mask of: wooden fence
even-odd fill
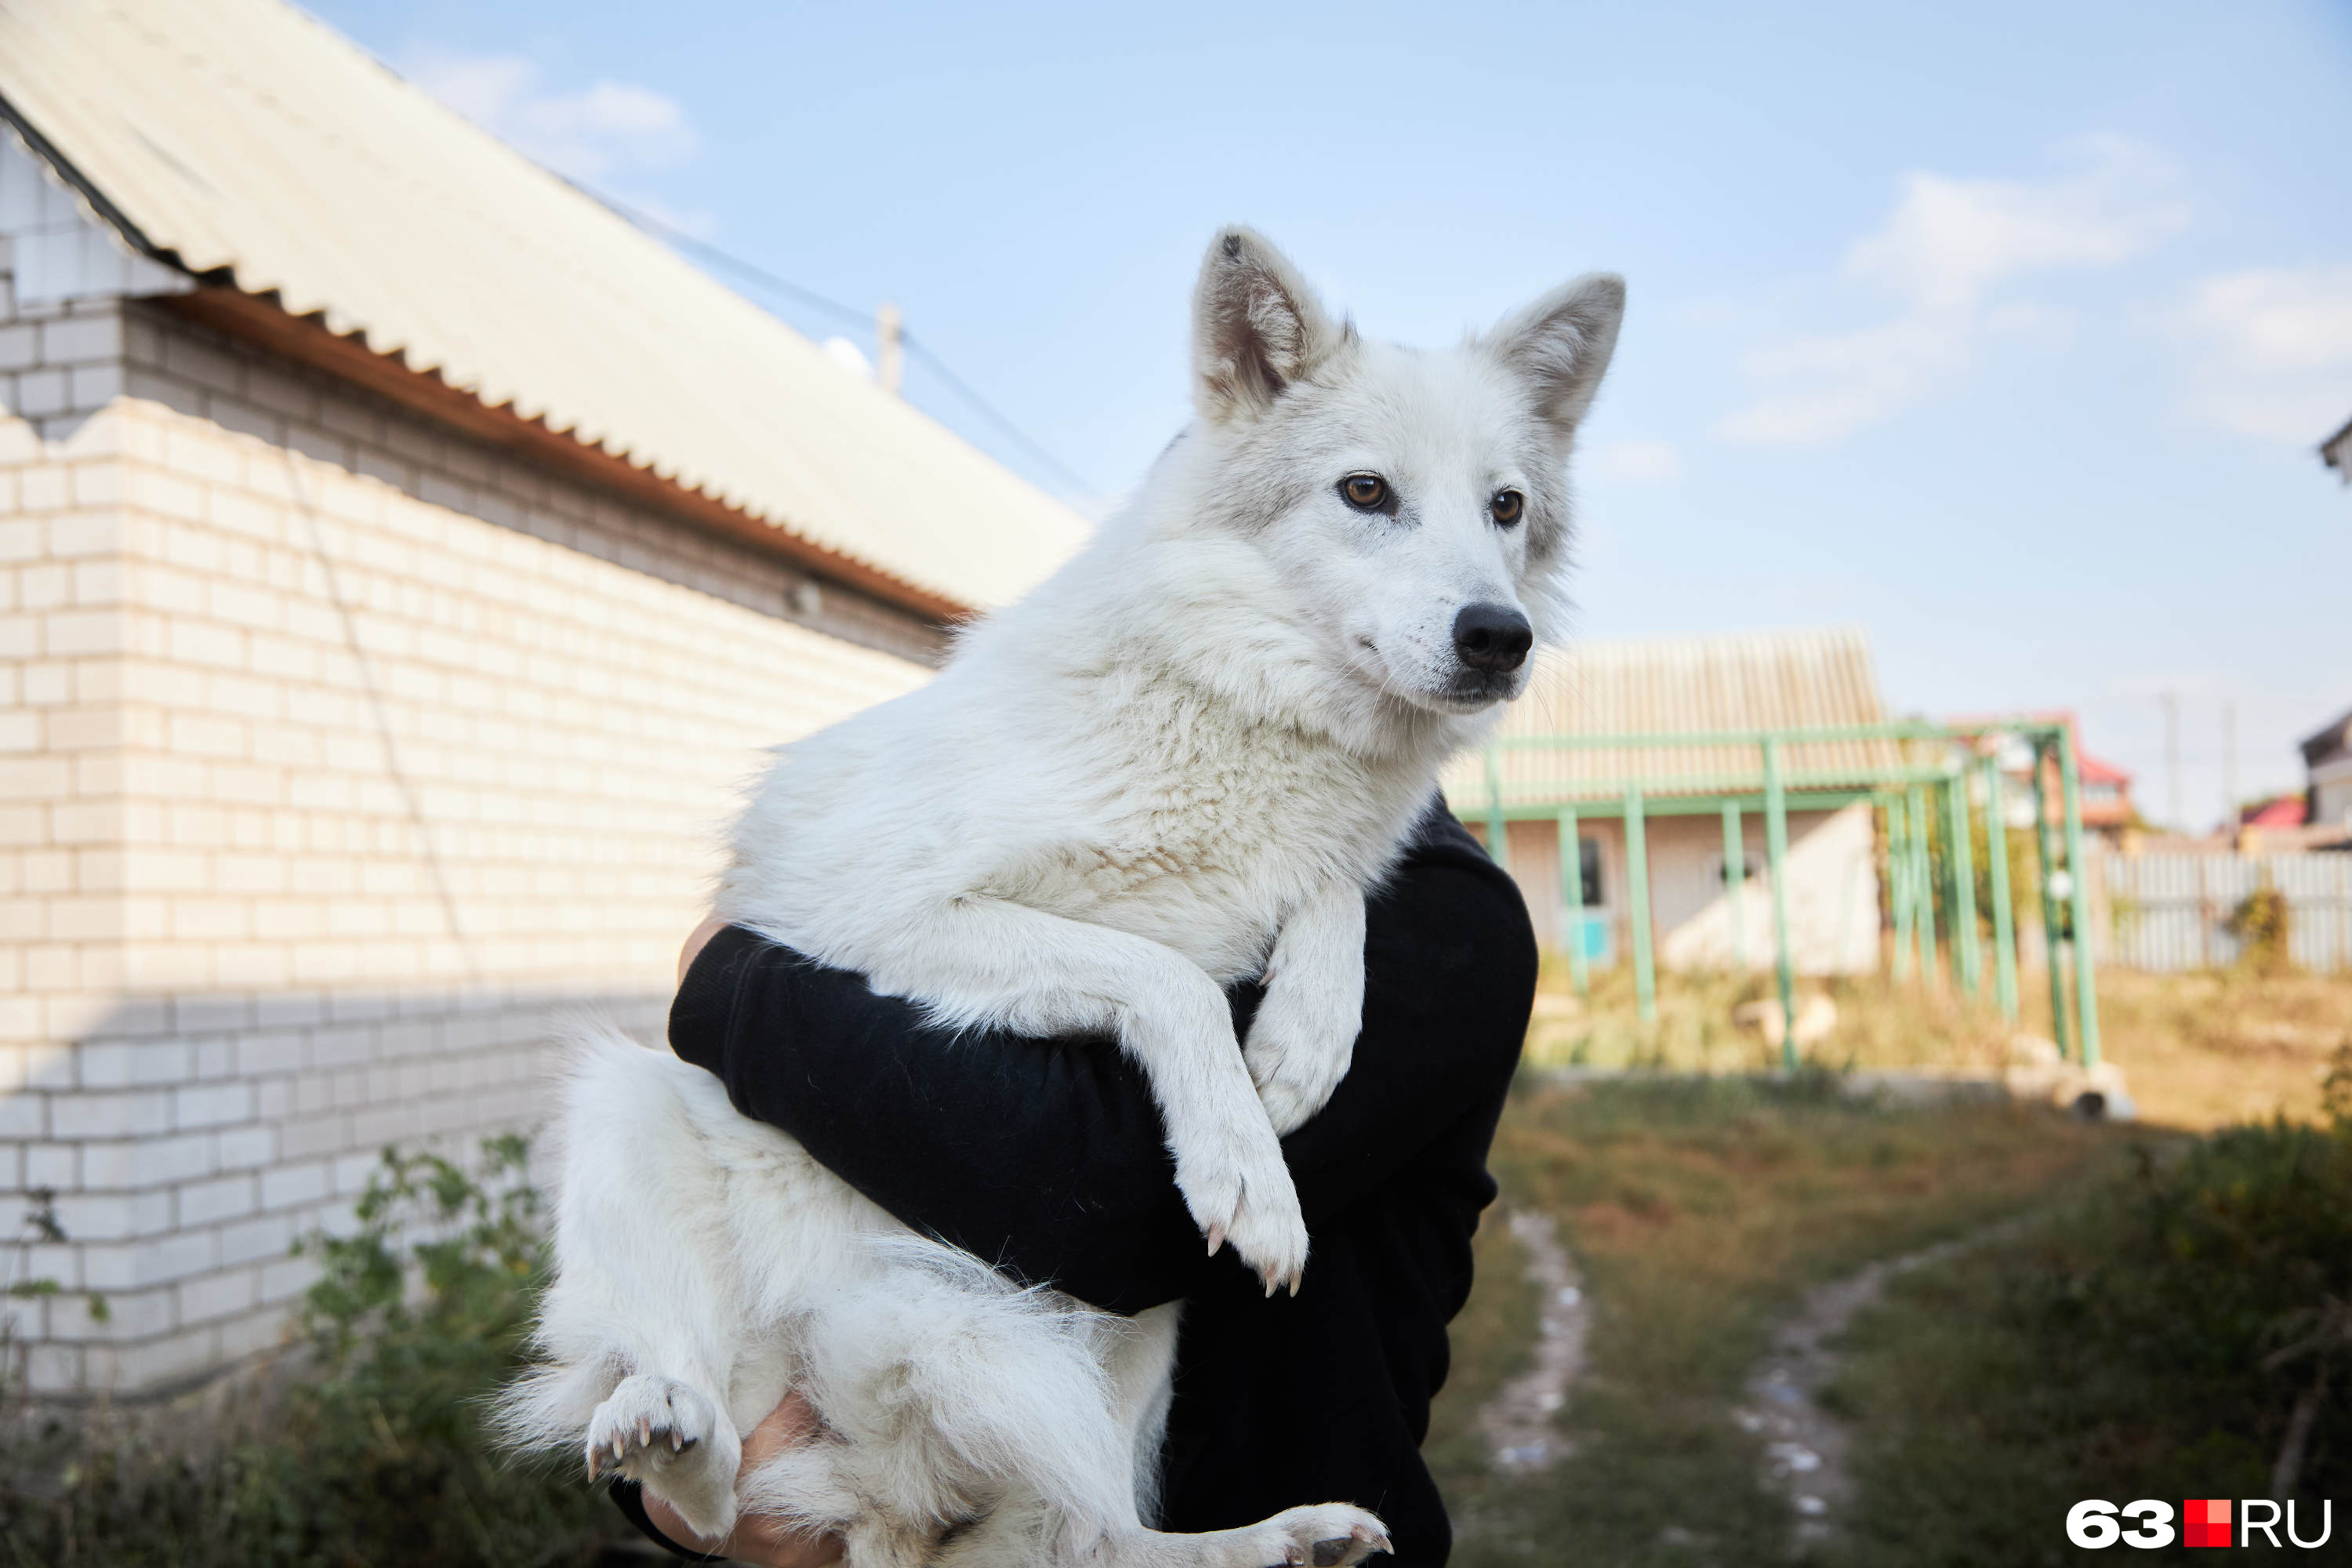
[[[2298,966],[2315,971],[2352,969],[2352,852],[2267,855],[2102,855],[2092,857],[2094,907],[2105,911],[2099,957],[2104,963],[2152,971],[2179,971],[2229,965],[2240,956],[2241,940],[2228,929],[2231,915],[2250,895],[2266,885],[2277,889],[2289,902],[2289,952]]]

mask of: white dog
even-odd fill
[[[1365,897],[1389,869],[1444,761],[1524,685],[1530,646],[1559,629],[1569,517],[1564,460],[1615,344],[1624,290],[1613,276],[1578,279],[1449,353],[1371,344],[1326,315],[1295,269],[1255,234],[1230,229],[1207,252],[1193,304],[1197,420],[1158,461],[1135,500],[1077,557],[1021,604],[974,628],[933,683],[783,749],[737,826],[717,911],[959,1025],[1115,1037],[1149,1076],[1191,1215],[1274,1288],[1298,1283],[1309,1241],[1276,1139],[1318,1110],[1348,1068],[1362,1002]],[[1351,1563],[1387,1544],[1378,1520],[1349,1505],[1301,1506],[1247,1529],[1181,1536],[1149,1530],[1178,1309],[1118,1320],[1044,1289],[1019,1290],[964,1254],[914,1235],[815,1163],[787,1135],[736,1113],[714,1077],[609,1034],[589,1042],[566,1100],[553,1284],[538,1337],[547,1363],[511,1394],[508,1425],[525,1441],[583,1445],[591,1465],[638,1478],[702,1532],[725,1532],[740,1507],[842,1532],[855,1568],[1089,1564],[1108,1568],[1260,1568],[1282,1563]],[[831,1436],[739,1478],[740,1435],[795,1388],[821,1412]],[[1223,987],[1263,973],[1269,990],[1242,1049]]]

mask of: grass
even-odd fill
[[[2243,971],[2158,975],[2109,969],[2098,976],[2104,1056],[2124,1069],[2144,1119],[2175,1127],[2204,1129],[2280,1115],[2305,1121],[2319,1115],[2321,1086],[2332,1053],[2352,1038],[2352,978]],[[1776,1068],[1778,1052],[1732,1021],[1737,1005],[1774,994],[1769,974],[1671,973],[1659,975],[1656,1025],[1644,1026],[1636,1016],[1631,972],[1623,967],[1594,973],[1588,997],[1571,995],[1565,963],[1548,963],[1528,1049],[1535,1065],[1725,1073]],[[2046,986],[2030,971],[2022,981],[2020,1024],[2012,1026],[1983,1000],[1958,996],[1948,985],[1896,984],[1878,976],[1801,981],[1801,995],[1826,994],[1836,1005],[1836,1029],[1807,1054],[1817,1064],[1837,1068],[1914,1068],[1987,1074],[2000,1072],[2013,1035],[2052,1033]]]
[[[1476,1410],[1526,1353],[1533,1310],[1500,1225],[1484,1227],[1479,1286],[1455,1331],[1458,1369],[1434,1415],[1430,1458],[1466,1530],[1455,1560],[1468,1568],[1509,1563],[1666,1563],[1779,1561],[1790,1529],[1783,1507],[1759,1486],[1758,1444],[1729,1415],[1773,1321],[1806,1289],[1876,1258],[1967,1232],[2116,1169],[2126,1147],[2153,1135],[2070,1121],[2044,1109],[1991,1101],[1910,1109],[1846,1097],[1827,1074],[1790,1081],[1654,1079],[1529,1089],[1513,1100],[1494,1158],[1508,1205],[1534,1205],[1559,1217],[1596,1301],[1588,1371],[1565,1416],[1573,1454],[1545,1476],[1517,1480],[1489,1472],[1471,1426]]]
[[[429,1562],[546,1568],[589,1563],[626,1526],[571,1472],[511,1463],[495,1450],[484,1423],[486,1396],[519,1364],[528,1317],[547,1267],[539,1197],[522,1179],[527,1156],[520,1139],[494,1140],[473,1173],[435,1156],[389,1152],[358,1204],[352,1234],[305,1242],[322,1272],[306,1298],[283,1377],[205,1396],[184,1408],[84,1414],[10,1410],[0,1476],[0,1563],[33,1568],[399,1568]]]
[[[2321,1500],[2352,1493],[2352,1131],[2278,1122],[2226,1131],[2168,1163],[2149,1163],[2035,1230],[1906,1279],[1854,1326],[1851,1355],[1832,1392],[1855,1425],[1860,1503],[1843,1562],[1945,1565],[2071,1561],[2062,1525],[2077,1500],[2297,1497],[2305,1538],[2318,1534]]]
[[[1805,984],[1836,1001],[1839,1025],[1793,1083],[1740,1076],[1770,1064],[1763,1041],[1731,1026],[1733,1007],[1768,994],[1766,976],[1662,975],[1656,1026],[1635,1021],[1629,976],[1598,973],[1589,998],[1568,998],[1565,973],[1549,972],[1529,1054],[1534,1060],[1664,1070],[1565,1084],[1533,1075],[1507,1110],[1495,1152],[1505,1203],[1552,1213],[1584,1269],[1596,1308],[1587,1370],[1562,1420],[1574,1451],[1545,1476],[1516,1479],[1491,1472],[1473,1419],[1532,1345],[1535,1303],[1505,1227],[1481,1230],[1478,1286],[1455,1328],[1456,1373],[1439,1403],[1428,1453],[1465,1528],[1459,1564],[1789,1563],[1791,1519],[1760,1479],[1759,1444],[1731,1416],[1772,1326],[1811,1286],[2014,1214],[2040,1215],[2029,1227],[1900,1279],[1853,1336],[1853,1359],[1827,1395],[1853,1423],[1859,1495],[1853,1536],[1826,1561],[1936,1565],[2061,1560],[2065,1508],[2081,1497],[2263,1496],[2299,1403],[2311,1414],[2302,1487],[2307,1500],[2352,1490],[2352,1152],[2329,1125],[2328,1068],[2352,1061],[2352,978],[2242,973],[2100,975],[2105,1055],[2125,1068],[2144,1121],[2100,1127],[2007,1101],[1906,1109],[1838,1096],[1830,1069],[1863,1067],[1997,1073],[2014,1027],[1979,1002],[1877,980]],[[2024,1027],[2047,1017],[2047,1000],[2029,984]]]

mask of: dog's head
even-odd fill
[[[1326,313],[1296,269],[1259,235],[1237,226],[1217,236],[1203,262],[1193,305],[1193,367],[1199,424],[1182,444],[1192,492],[1213,525],[1246,540],[1270,562],[1319,654],[1360,685],[1433,714],[1472,714],[1523,690],[1533,646],[1560,636],[1570,510],[1564,467],[1576,432],[1612,353],[1624,302],[1622,280],[1601,274],[1575,279],[1452,350],[1427,352],[1367,342]]]

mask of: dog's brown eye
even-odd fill
[[[1498,526],[1508,527],[1514,525],[1521,517],[1524,508],[1524,496],[1515,489],[1504,489],[1495,495],[1490,503],[1490,514]]]
[[[1362,510],[1377,510],[1383,506],[1389,497],[1389,488],[1383,479],[1372,474],[1358,474],[1349,476],[1341,482],[1342,497],[1353,507]]]

